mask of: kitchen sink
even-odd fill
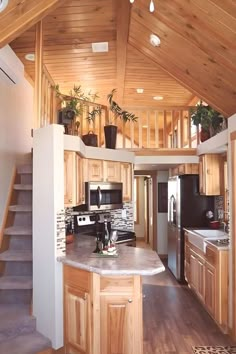
[[[206,229],[202,230],[191,230],[195,233],[196,233],[205,238],[217,237],[217,238],[222,236],[225,237],[226,237],[227,234],[222,230],[217,230],[213,229],[207,230],[209,229]]]
[[[188,236],[189,242],[199,249],[203,252],[205,253],[206,251],[206,245],[205,240],[214,240],[227,238],[228,236],[224,231],[220,230],[211,230],[205,229],[203,230],[198,229],[194,230],[188,231]]]

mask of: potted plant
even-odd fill
[[[86,134],[82,136],[82,139],[85,144],[85,145],[97,147],[98,145],[97,138],[97,134],[93,134],[95,133],[91,130],[88,130],[90,131]],[[87,117],[86,118],[88,121],[90,126],[91,121],[92,122],[94,123],[96,116],[101,114],[101,108],[100,106],[96,106],[93,110],[89,112]]]
[[[114,94],[116,93],[116,89],[113,89],[110,94],[109,93],[107,97],[109,105],[109,109],[113,114],[113,121],[109,121],[109,124],[104,126],[105,142],[106,148],[108,148],[115,149],[116,145],[117,130],[117,126],[113,124],[116,122],[116,121],[118,117],[126,123],[127,121],[131,121],[136,122],[138,118],[135,114],[122,109],[113,99]]]
[[[200,102],[196,107],[196,108],[191,109],[191,119],[193,124],[197,126],[201,125],[200,138],[201,142],[202,142],[221,131],[223,126],[224,118],[221,114],[208,105],[204,105],[202,101],[200,101]]]

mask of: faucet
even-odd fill
[[[228,226],[226,222],[222,221],[221,224],[223,225],[223,229],[224,233],[227,233]]]

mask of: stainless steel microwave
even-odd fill
[[[123,184],[118,182],[85,182],[85,202],[88,210],[100,210],[119,209],[123,208]]]

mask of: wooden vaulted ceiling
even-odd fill
[[[117,96],[124,106],[181,106],[189,104],[194,96],[198,96],[223,113],[228,117],[236,112],[236,1],[229,0],[154,0],[156,11],[151,14],[148,10],[149,0],[136,0],[132,6],[128,0],[71,0],[63,1],[43,0],[41,4],[51,3],[52,11],[48,15],[48,7],[45,11],[44,23],[44,61],[54,81],[59,84],[62,90],[66,92],[76,84],[80,84],[85,91],[90,90],[98,92],[100,97],[99,102],[105,103],[107,94],[114,88],[118,89]],[[15,36],[21,34],[10,44],[25,65],[26,70],[34,79],[34,65],[23,58],[25,54],[34,51],[34,23],[32,18],[27,31],[15,31]],[[109,53],[92,53],[91,43],[107,41],[109,45]],[[149,39],[151,33],[157,34],[161,40],[160,48],[151,46]],[[153,101],[155,95],[160,95],[164,97],[163,101]],[[144,88],[144,94],[136,94],[136,88]],[[27,1],[13,0],[13,3],[23,3]],[[28,0],[28,3],[37,3],[33,0]]]

